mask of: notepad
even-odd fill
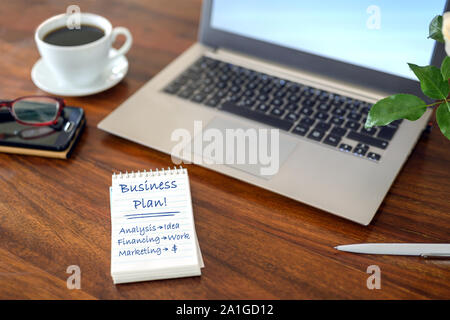
[[[111,220],[111,276],[115,284],[151,280],[195,276],[201,276],[201,270],[204,266],[195,228],[188,174],[186,168],[173,169],[113,174],[110,192]]]

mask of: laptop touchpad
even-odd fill
[[[278,129],[251,126],[242,122],[220,117],[215,117],[204,127],[198,122],[194,130],[194,137],[191,142],[186,148],[194,157],[194,163],[206,165],[224,164],[231,167],[244,171],[248,173],[268,180],[278,173],[279,170],[296,146],[297,142],[295,138],[289,136]]]

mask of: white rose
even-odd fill
[[[450,56],[450,12],[447,12],[443,14],[442,31],[443,36],[445,43],[445,50],[448,56]]]

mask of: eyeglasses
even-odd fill
[[[39,126],[47,126],[56,124],[65,106],[64,100],[60,98],[45,96],[24,96],[26,97],[21,97],[14,100],[0,100],[0,108],[4,107],[8,108],[10,113],[18,123],[26,125]]]

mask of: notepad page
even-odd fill
[[[195,240],[197,249],[198,263],[200,267],[200,268],[204,268],[204,261],[202,256],[200,247],[198,242],[198,238],[196,234],[195,229],[194,230],[195,236]],[[113,199],[112,192],[112,187],[110,187],[110,208],[112,208],[112,197]]]
[[[166,274],[175,276],[178,270],[195,274],[200,274],[199,265],[200,258],[196,238],[188,176],[186,169],[181,169],[178,174],[173,172],[151,176],[146,176],[139,173],[135,175],[124,175],[114,178],[112,182],[111,199],[111,273],[116,275],[133,273],[137,275],[152,272],[155,278]]]

